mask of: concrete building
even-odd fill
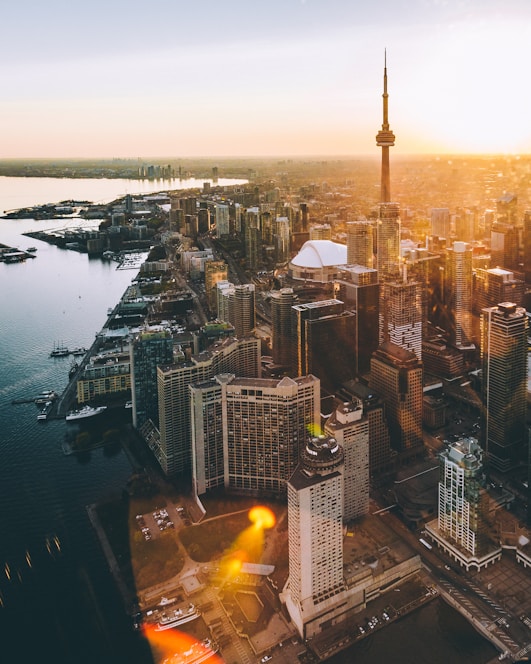
[[[166,475],[187,474],[191,472],[191,444],[190,399],[189,384],[210,379],[217,374],[230,373],[245,377],[260,377],[260,339],[252,338],[237,339],[229,338],[214,344],[206,351],[178,364],[158,366],[157,374],[159,409],[159,429],[155,431],[151,430],[145,433],[145,437],[162,469]]]
[[[381,284],[380,289],[380,318],[381,324],[380,339],[389,341],[394,344],[414,353],[420,362],[422,358],[422,288],[420,282],[405,280],[403,281],[392,281]]]
[[[380,283],[396,280],[399,274],[400,256],[400,209],[398,203],[380,203],[379,216],[377,223],[377,265],[378,275]]]
[[[475,438],[465,438],[451,444],[440,453],[440,479],[438,487],[438,518],[436,522],[431,522],[426,526],[430,537],[466,570],[473,569],[479,570],[501,558],[501,547],[491,539],[491,525],[489,521],[489,500],[485,487],[481,447]]]
[[[343,516],[344,522],[348,522],[367,514],[369,510],[369,420],[363,409],[362,399],[353,399],[352,401],[339,404],[325,423],[325,433],[335,439],[344,450],[344,493]]]
[[[434,236],[445,239],[448,245],[452,236],[451,221],[450,210],[447,208],[432,208],[430,217],[431,219],[431,234]]]
[[[224,373],[207,382],[190,385],[192,404],[192,438],[193,480],[196,493],[200,495],[217,486],[223,486],[230,491],[242,494],[277,496],[286,492],[286,483],[296,468],[309,431],[319,425],[320,387],[318,378],[311,376],[278,379],[239,378]]]
[[[518,306],[523,306],[526,288],[523,280],[516,277],[513,271],[500,268],[493,268],[489,269],[477,268],[474,272],[473,297],[473,312],[479,315],[483,308],[493,307],[502,302],[513,302]]]
[[[480,323],[481,333],[482,400],[484,407],[482,415],[481,441],[486,454],[488,464],[501,472],[505,472],[516,466],[518,462],[526,460],[527,440],[526,418],[528,317],[525,309],[509,301],[482,310]]]
[[[289,591],[286,595],[286,607],[300,635],[309,636],[307,623],[313,623],[321,614],[329,614],[337,604],[337,595],[345,590],[343,575],[343,450],[334,438],[323,435],[309,439],[302,454],[300,465],[288,482]]]

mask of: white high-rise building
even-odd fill
[[[322,435],[310,438],[302,454],[301,463],[288,483],[288,530],[289,552],[289,578],[284,597],[289,614],[300,634],[308,638],[307,625],[337,607],[337,595],[344,591],[343,568],[343,525],[342,518],[343,500],[343,450],[334,438]]]
[[[340,404],[325,423],[325,433],[335,438],[344,450],[344,496],[343,521],[348,522],[368,513],[369,509],[369,419],[364,413],[362,400],[353,397],[352,401]]]

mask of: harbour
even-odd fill
[[[4,461],[0,473],[0,489],[7,535],[0,543],[0,569],[4,563],[9,571],[0,578],[0,622],[6,638],[5,651],[18,653],[17,661],[48,660],[61,664],[110,663],[151,664],[152,656],[143,639],[134,632],[87,513],[87,507],[107,497],[118,497],[132,472],[131,462],[122,449],[94,449],[74,456],[64,456],[62,447],[69,427],[128,426],[132,414],[125,407],[103,415],[99,424],[91,417],[82,424],[70,425],[52,416],[43,427],[36,420],[35,397],[51,389],[59,393],[63,417],[73,402],[75,381],[68,380],[69,358],[49,358],[55,339],[71,348],[85,346],[89,355],[98,335],[134,276],[134,271],[116,271],[115,264],[39,242],[38,260],[12,266],[0,266],[5,286],[0,296],[3,313],[0,330],[3,347],[10,349],[0,373],[0,414],[5,425],[1,446]],[[382,662],[381,652],[394,652],[417,640],[420,632],[427,648],[454,663],[483,664],[494,654],[467,623],[458,625],[460,638],[456,644],[448,640],[450,622],[453,630],[454,614],[438,609],[438,599],[396,623],[397,630],[374,633],[359,646],[363,663]],[[31,227],[31,220],[1,220],[0,226],[10,245],[21,246],[20,232]],[[33,643],[25,644],[28,625],[32,625]],[[42,291],[53,292],[54,298],[43,298]],[[26,399],[14,408],[11,402]]]

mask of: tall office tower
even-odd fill
[[[303,202],[304,203],[300,203],[300,211],[301,215],[300,216],[301,222],[299,232],[303,232],[303,233],[308,231],[309,223],[309,213],[308,204]]]
[[[274,225],[275,229],[274,233],[275,253],[276,263],[280,265],[286,264],[290,256],[290,223],[288,217],[277,217]]]
[[[320,391],[319,380],[313,376],[280,379],[238,378],[228,374],[222,374],[209,381],[191,385],[193,483],[198,496],[219,485],[238,493],[277,495],[286,491],[286,484],[296,468],[309,431],[320,421]]]
[[[261,228],[261,243],[264,245],[269,246],[273,244],[274,240],[273,217],[270,211],[265,211],[260,214],[258,225],[257,223],[252,224],[257,228]]]
[[[298,302],[298,297],[294,292],[292,288],[284,288],[278,291],[272,291],[270,294],[271,318],[271,329],[272,351],[273,362],[278,365],[289,367],[294,366],[294,357],[296,350],[292,344],[292,307]]]
[[[224,321],[229,322],[229,294],[232,290],[234,286],[230,281],[220,281],[215,284],[216,296],[216,303],[217,319]]]
[[[377,224],[377,266],[380,284],[395,279],[399,276],[400,254],[400,212],[399,205],[395,203],[380,204],[379,217]]]
[[[519,245],[518,230],[515,225],[498,221],[494,221],[491,227],[491,267],[499,267],[511,270],[515,270],[519,269]]]
[[[443,238],[449,243],[452,236],[450,210],[447,208],[432,208],[431,213],[431,234],[436,237]]]
[[[190,384],[191,438],[192,473],[192,487],[194,495],[198,496],[218,487],[225,487],[225,459],[223,417],[224,404],[222,398],[222,383],[233,378],[233,374],[220,374],[212,379]]]
[[[512,225],[516,225],[518,220],[517,195],[508,192],[500,197],[496,202],[496,217],[498,221]]]
[[[255,313],[255,288],[254,284],[243,284],[241,285],[235,285],[232,292],[229,291],[228,310],[228,321],[234,326],[236,335],[240,338],[250,334],[254,329],[256,324]]]
[[[360,265],[369,268],[373,268],[373,224],[368,221],[355,221],[347,223],[347,262],[351,265]]]
[[[169,331],[158,332],[143,331],[134,339],[130,347],[131,379],[131,386],[133,407],[132,418],[134,427],[140,429],[149,419],[158,427],[157,365],[173,363],[173,340]]]
[[[380,319],[382,326],[380,338],[391,342],[415,354],[419,361],[422,359],[422,286],[418,281],[387,282],[381,285]]]
[[[255,272],[262,263],[262,232],[260,226],[260,218],[258,208],[253,208],[248,210],[245,216],[244,236],[245,242],[245,249],[248,267]]]
[[[378,346],[379,324],[379,293],[378,274],[376,270],[358,265],[348,265],[338,269],[338,278],[335,284],[338,299],[344,302],[346,309],[354,311],[356,315],[353,321],[355,326],[353,337],[355,345],[355,372],[357,376],[368,373],[370,369],[370,358]]]
[[[363,409],[363,405],[361,399],[354,399],[351,401],[340,404],[328,419],[325,425],[325,433],[336,439],[344,451],[344,494],[343,517],[345,523],[369,513],[369,420]]]
[[[302,638],[310,638],[319,628],[319,623],[325,621],[336,607],[336,596],[344,590],[343,571],[343,524],[342,520],[343,500],[343,451],[334,438],[320,436],[309,439],[301,456],[301,463],[288,482],[288,520],[289,576],[284,592],[285,603],[291,619]]]
[[[523,240],[524,254],[523,265],[524,269],[525,281],[526,285],[531,285],[531,210],[526,210],[524,214]]]
[[[214,210],[215,215],[216,233],[216,237],[220,238],[224,236],[228,236],[230,232],[229,211],[229,206],[217,203]]]
[[[210,379],[217,374],[230,373],[245,377],[259,377],[261,372],[260,357],[260,340],[248,337],[244,339],[228,338],[212,346],[206,351],[195,356],[184,363],[159,366],[157,373],[159,408],[159,432],[147,441],[162,469],[166,475],[187,474],[191,469],[191,444],[190,399],[189,384]]]
[[[440,453],[440,478],[438,488],[438,527],[440,535],[459,549],[469,553],[463,557],[473,556],[480,560],[492,547],[489,535],[489,523],[488,519],[489,505],[488,495],[484,487],[485,479],[483,471],[482,450],[475,438],[464,438],[451,444]]]
[[[369,431],[369,472],[371,477],[375,478],[396,470],[397,462],[397,452],[391,448],[389,429],[385,412],[385,406],[381,397],[364,383],[352,381],[341,390],[341,394],[354,401],[362,400],[364,414],[368,417]]]
[[[472,242],[478,238],[479,234],[479,217],[477,209],[468,209],[460,208],[456,211],[455,224],[455,236],[458,241],[467,242]]]
[[[309,240],[332,240],[332,229],[330,224],[317,224],[311,226],[309,232]]]
[[[377,146],[382,148],[381,175],[381,193],[380,200],[383,204],[391,201],[390,182],[389,150],[395,143],[395,138],[394,134],[390,129],[388,118],[388,102],[387,81],[386,53],[384,60],[384,82],[383,103],[383,120],[382,127],[376,137],[376,142]]]
[[[356,315],[348,310],[334,315],[310,319],[305,322],[306,328],[306,338],[305,345],[301,347],[302,364],[308,367],[308,373],[312,373],[320,379],[323,391],[333,394],[339,385],[355,377],[356,355],[356,345],[354,335]]]
[[[456,241],[451,248],[446,249],[446,268],[445,301],[449,318],[449,325],[450,343],[460,349],[468,349],[473,348],[472,293],[472,248],[466,242]]]
[[[475,278],[473,286],[473,312],[479,315],[482,309],[495,306],[501,302],[513,302],[518,306],[523,306],[525,294],[525,282],[515,277],[514,272],[498,268],[487,269],[477,268],[475,271]]]
[[[322,388],[332,393],[338,385],[354,377],[355,373],[355,341],[354,337],[355,321],[355,313],[343,311],[344,303],[334,299],[296,305],[292,307],[292,338],[293,347],[297,351],[293,355],[297,365],[291,369],[295,375],[315,374],[321,381]]]
[[[198,220],[198,230],[199,234],[203,234],[207,233],[210,229],[210,210],[206,207],[201,207],[201,203],[197,214]]]
[[[417,358],[415,354],[387,341],[382,344],[374,354],[371,361],[371,370],[369,387],[377,392],[383,399],[385,403],[391,438],[391,444],[399,452],[402,459],[407,459],[421,453],[423,449],[422,425],[423,389],[423,371],[422,364]]]
[[[528,321],[525,309],[509,301],[482,310],[480,323],[481,335],[482,396],[483,402],[481,437],[489,465],[502,472],[508,471],[524,459],[523,451],[527,444],[526,419],[527,373],[527,345]]]
[[[227,281],[228,273],[228,266],[223,260],[211,260],[204,263],[205,287],[205,293],[208,304],[211,311],[216,311],[217,297],[217,283]]]

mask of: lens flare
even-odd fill
[[[250,521],[254,524],[256,528],[263,529],[268,529],[273,528],[276,522],[275,516],[273,512],[268,508],[264,506],[256,506],[251,509],[249,513],[249,517]]]
[[[176,629],[172,629],[161,632],[156,630],[152,625],[144,625],[144,633],[151,646],[161,658],[162,664],[179,664],[185,661],[199,661],[208,658],[208,662],[214,664],[221,664],[222,660],[215,654],[218,650],[218,646],[208,639],[201,642],[187,634]]]

